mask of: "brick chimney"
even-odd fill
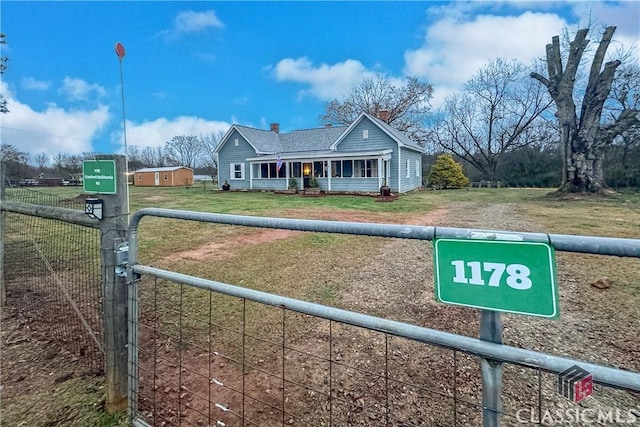
[[[279,133],[279,123],[271,123],[270,126],[270,131],[277,133]]]
[[[385,109],[382,109],[378,111],[378,118],[383,121],[387,123],[388,123],[390,114],[389,110]]]
[[[325,123],[325,128],[331,128],[332,126],[332,124],[331,123],[327,123],[326,125]]]

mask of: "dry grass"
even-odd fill
[[[478,336],[478,316],[475,310],[440,304],[434,299],[431,246],[424,242],[310,233],[294,233],[278,238],[259,229],[145,218],[140,229],[141,262],[149,265],[286,296],[382,316],[465,335]],[[397,203],[381,204],[358,198],[301,199],[267,194],[202,194],[184,190],[153,194],[134,194],[136,208],[148,206],[191,208],[196,202],[213,212],[465,227],[638,238],[640,234],[640,197],[632,193],[596,198],[560,198],[543,189],[476,189],[472,190],[415,193],[401,197]],[[511,315],[504,315],[504,339],[508,344],[640,371],[640,323],[640,259],[557,253],[561,304],[560,319],[555,321]],[[241,301],[185,287],[145,280],[141,286],[141,311],[151,323],[166,334],[163,344],[168,351],[176,348],[179,333],[188,347],[205,354],[209,344],[211,312],[216,314],[217,327],[238,329]],[[99,425],[93,416],[100,411],[100,387],[93,378],[77,377],[60,385],[35,373],[35,384],[45,394],[21,395],[19,387],[29,380],[7,374],[7,360],[20,360],[20,352],[38,352],[37,341],[7,357],[3,346],[3,399],[12,383],[13,400],[25,405],[2,409],[7,425],[19,425],[18,419],[28,420],[26,425],[56,425],[61,415],[51,411],[23,410],[36,407],[52,389],[68,405],[98,406],[80,415],[70,410],[64,414],[65,425]],[[451,363],[451,357],[438,349],[429,349],[435,364],[427,365],[423,357],[404,360],[405,354],[418,354],[422,347],[414,343],[393,343],[400,358],[389,361],[402,365],[411,381],[422,381],[414,372],[428,372],[436,376]],[[245,326],[252,336],[282,335],[280,312],[251,303]],[[287,334],[312,351],[324,337],[325,327],[315,319],[293,316],[287,319]],[[527,373],[512,367],[505,372],[505,399],[516,399],[523,383],[534,388]],[[612,393],[596,390],[603,395],[591,401],[593,405],[640,405],[639,397],[623,392]],[[468,379],[468,389],[458,391],[470,400],[477,399],[476,376],[464,366],[476,366],[475,358],[460,358],[460,379]],[[248,357],[257,363],[273,350],[257,344]],[[608,276],[614,284],[609,289],[597,290],[589,284],[600,276]],[[415,408],[417,420],[429,418],[418,410],[425,400],[406,400],[407,408]],[[239,349],[231,338],[222,344],[230,355],[238,355]],[[342,350],[347,356],[362,351],[360,347],[347,346]],[[553,395],[553,376],[546,379],[545,392]],[[470,417],[467,426],[478,420]],[[379,340],[367,335],[364,339]]]

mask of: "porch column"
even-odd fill
[[[327,168],[327,177],[328,187],[327,191],[331,191],[331,185],[332,169],[331,160],[327,160],[328,165]]]
[[[249,173],[250,177],[250,189],[253,189],[253,163],[250,162],[249,165],[249,169],[250,169]]]

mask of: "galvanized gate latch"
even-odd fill
[[[125,241],[116,245],[115,250],[116,261],[115,264],[115,274],[120,277],[127,277],[127,267],[129,262],[128,255],[129,249],[128,242]]]

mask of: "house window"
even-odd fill
[[[142,174],[138,174],[138,181],[141,181],[142,179]]]
[[[278,172],[277,167],[277,161],[276,163],[277,177],[280,178],[286,178],[287,163],[283,161],[279,170]]]
[[[354,160],[353,175],[355,177],[378,177],[378,159],[364,159],[362,160]]]
[[[166,172],[163,177],[165,182],[166,181],[168,180],[168,175]]]
[[[236,137],[236,139],[234,139],[234,144],[237,148],[239,145],[239,141]]]
[[[351,160],[347,160],[343,161],[343,177],[353,177],[353,161]]]
[[[364,129],[363,132],[363,139],[368,139],[368,129]]]
[[[410,160],[407,160],[406,163],[406,178],[410,178]]]
[[[321,178],[326,176],[326,162],[322,161],[323,162],[314,162],[313,165],[313,175],[317,178]]]
[[[377,177],[378,175],[378,163],[377,159],[370,159],[366,160],[366,176],[369,177]]]
[[[255,178],[267,179],[272,178],[286,178],[286,171],[287,163],[283,162],[281,167],[279,171],[277,169],[277,162],[273,162],[271,163],[262,163],[254,165],[254,174]]]
[[[292,164],[292,176],[296,178],[302,178],[302,166],[301,162],[295,162],[293,163]]]
[[[240,163],[236,164],[232,163],[230,165],[230,179],[235,180],[244,180],[244,163]]]
[[[341,177],[342,175],[342,161],[332,161],[331,166],[332,177]]]
[[[420,176],[419,172],[420,168],[420,162],[419,160],[415,160],[415,176],[418,177]]]

